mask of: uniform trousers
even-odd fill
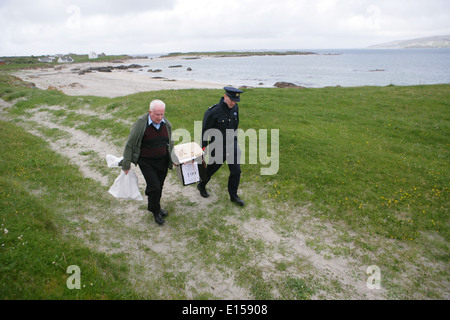
[[[160,212],[161,207],[160,205],[160,201],[165,180],[167,175],[168,169],[168,162],[166,158],[162,159],[154,159],[139,157],[138,164],[140,169],[146,181],[146,186],[145,193],[148,198],[148,210],[155,214]]]
[[[228,191],[230,196],[233,197],[237,196],[238,187],[239,187],[241,173],[240,162],[240,150],[237,144],[235,142],[233,153],[234,157],[232,159],[229,151],[228,154],[225,145],[223,151],[223,159],[216,159],[216,161],[208,164],[206,170],[207,174],[206,179],[201,181],[201,183],[204,187],[209,182],[211,178],[221,167],[223,163],[227,162],[229,168],[230,174],[228,181]],[[211,157],[215,157],[215,150],[212,150]]]

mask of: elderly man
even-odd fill
[[[172,169],[172,162],[171,155],[173,147],[172,134],[172,125],[164,116],[166,107],[164,102],[160,100],[153,100],[150,104],[149,112],[140,117],[133,125],[127,140],[123,154],[122,169],[127,175],[132,163],[139,166],[146,181],[146,188],[145,193],[148,197],[148,210],[152,212],[156,223],[162,226],[165,222],[163,217],[168,217],[168,212],[161,208],[160,203],[164,183],[168,169]]]

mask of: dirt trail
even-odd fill
[[[252,299],[250,291],[237,285],[233,274],[226,274],[210,268],[204,269],[183,258],[189,254],[188,240],[179,240],[175,235],[176,229],[171,227],[169,215],[167,223],[162,227],[156,225],[146,209],[146,195],[143,201],[121,201],[113,198],[107,215],[102,208],[95,208],[85,215],[88,227],[83,229],[70,230],[96,249],[109,253],[123,252],[128,254],[131,273],[130,282],[144,291],[147,284],[155,280],[155,274],[161,274],[163,267],[167,271],[182,271],[188,273],[187,292],[208,291],[215,297],[222,299]],[[270,252],[255,263],[265,266],[267,277],[278,274],[274,264],[284,261],[304,260],[313,271],[315,277],[329,281],[338,281],[345,290],[344,294],[329,295],[325,292],[320,292],[321,298],[370,299],[384,299],[385,290],[371,290],[367,288],[365,272],[368,266],[346,258],[327,257],[308,246],[307,241],[312,235],[298,231],[290,234],[281,234],[272,221],[254,218],[244,222],[239,221],[239,208],[235,207],[237,214],[231,218],[227,218],[229,222],[240,226],[243,237],[261,240]],[[99,182],[105,188],[109,187],[114,179],[120,172],[120,168],[109,168],[109,173],[105,175],[103,170],[97,170],[102,164],[97,163],[93,167],[93,162],[103,161],[106,168],[105,154],[122,155],[122,149],[117,147],[106,137],[94,137],[78,129],[61,125],[49,110],[65,110],[64,106],[37,106],[20,119],[26,130],[48,141],[52,149],[70,159],[71,163],[79,167],[84,176]],[[197,212],[207,215],[209,211],[221,205],[214,191],[212,198],[204,199],[200,197],[195,186],[182,187],[173,171],[166,179],[162,201],[163,206],[170,199],[180,199],[176,209],[176,215],[187,215],[191,213],[187,210],[183,210],[183,201],[193,203]],[[55,141],[42,134],[40,127],[58,130],[65,133]],[[308,218],[308,208],[287,208],[295,213],[296,217],[307,224]],[[15,104],[0,100],[0,118],[8,120],[7,109]],[[145,181],[139,169],[133,166],[132,170],[137,174],[141,191],[145,189]],[[92,150],[98,153],[98,157],[94,159],[80,155]],[[329,225],[325,232],[332,237],[335,230]],[[79,110],[74,112],[88,112],[93,115],[103,116],[92,111]],[[164,261],[163,265],[155,264],[155,261]],[[96,241],[91,241],[94,234]],[[187,298],[195,298],[188,294]]]

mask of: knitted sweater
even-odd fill
[[[141,151],[142,140],[145,132],[147,128],[149,113],[146,113],[139,118],[133,125],[130,131],[130,133],[124,147],[122,167],[123,170],[129,170],[131,167],[131,163],[137,164]],[[170,122],[164,117],[165,124],[167,128],[169,138],[169,142],[167,146],[169,155],[172,155],[174,144],[172,138],[172,126]],[[172,169],[172,156],[169,156],[169,169]]]

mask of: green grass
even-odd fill
[[[354,228],[398,239],[414,240],[421,232],[437,232],[448,241],[447,208],[449,188],[449,172],[448,168],[450,135],[449,127],[450,107],[449,86],[398,87],[332,88],[299,90],[247,90],[245,106],[241,108],[242,126],[246,128],[271,127],[280,129],[280,170],[277,176],[267,178],[275,188],[268,196],[296,202],[314,202],[320,214],[331,220],[342,220]],[[258,177],[254,168],[248,166],[249,177]]]
[[[67,214],[80,215],[83,211],[82,206],[98,200],[98,191],[95,184],[81,177],[77,169],[69,164],[67,160],[50,151],[47,144],[12,124],[0,121],[0,236],[0,298],[8,300],[21,299],[120,299],[140,298],[122,284],[127,280],[123,277],[127,270],[126,264],[118,257],[112,258],[104,254],[91,251],[75,237],[64,234],[60,227],[68,222],[63,220]],[[69,290],[66,284],[69,276],[66,269],[71,265],[77,265],[81,271],[81,282],[82,290]]]
[[[16,70],[26,68],[46,68],[60,66],[63,64],[57,62],[59,59],[55,59],[53,63],[45,63],[39,62],[39,58],[43,57],[45,56],[20,56],[18,57],[0,57],[0,60],[4,60],[5,64],[0,66],[0,71],[12,70]],[[74,61],[73,63],[93,62],[104,62],[130,58],[126,55],[121,55],[100,57],[92,61],[87,54],[72,54],[67,56],[71,56]]]
[[[448,264],[449,221],[448,217],[450,128],[450,85],[427,86],[300,89],[245,89],[240,105],[241,129],[279,129],[280,169],[275,176],[261,176],[260,170],[263,165],[243,165],[241,193],[248,206],[237,215],[232,205],[223,205],[227,199],[223,194],[208,214],[190,217],[173,215],[170,222],[173,240],[188,240],[190,262],[228,274],[233,273],[237,284],[248,289],[256,299],[308,299],[324,291],[339,295],[347,289],[335,281],[315,277],[310,271],[311,266],[305,261],[282,261],[276,264],[271,277],[266,276],[268,269],[254,262],[272,251],[262,241],[246,238],[238,225],[228,223],[230,218],[243,223],[253,218],[272,221],[280,234],[288,236],[306,228],[295,214],[306,205],[312,220],[335,226],[341,232],[332,245],[319,235],[306,241],[308,246],[327,256],[358,257],[368,265],[378,264],[383,266],[383,285],[389,290],[388,297],[404,299],[417,295],[421,297],[442,298],[433,285],[448,280],[448,271],[426,269],[435,263]],[[92,293],[81,291],[78,299],[132,297],[129,292],[115,292],[124,287],[126,272],[120,265],[121,258],[95,254],[78,244],[73,245],[61,233],[61,225],[67,227],[57,208],[63,203],[79,209],[81,214],[93,200],[88,190],[95,194],[96,185],[88,183],[87,188],[67,187],[61,182],[70,179],[77,185],[85,182],[65,160],[52,154],[50,158],[37,153],[39,148],[47,150],[41,142],[8,123],[2,123],[1,188],[2,212],[9,212],[1,223],[10,232],[1,235],[0,242],[9,241],[1,251],[0,259],[5,259],[8,272],[18,279],[17,286],[0,277],[5,297],[67,298],[74,294],[65,288],[65,268],[73,257],[76,262],[87,260],[81,268],[94,272],[85,283],[99,283],[109,288],[104,297],[92,287]],[[0,74],[0,97],[9,102],[24,98],[7,111],[10,117],[28,116],[26,110],[55,105],[65,105],[65,110],[50,111],[58,123],[78,129],[97,137],[107,134],[116,145],[122,145],[134,120],[146,110],[151,99],[163,99],[168,106],[166,115],[176,128],[185,128],[194,134],[193,121],[201,121],[206,108],[218,102],[223,90],[175,90],[141,93],[112,99],[93,97],[70,97],[59,92],[32,89],[17,79]],[[186,298],[188,276],[185,271],[167,270],[161,274],[167,284],[156,284],[152,298],[164,291],[163,298]],[[122,121],[104,120],[74,112],[83,107]],[[100,276],[102,268],[114,268],[116,276],[111,284]],[[180,198],[169,201],[169,207],[174,208],[181,202],[195,211],[195,203]],[[215,178],[221,189],[226,189],[227,173],[223,168]],[[35,281],[51,283],[49,292],[39,292]],[[24,273],[14,266],[19,256],[29,256],[22,266]],[[416,268],[428,273],[426,285],[421,274],[410,273]],[[411,276],[411,284],[398,283],[405,273]],[[48,129],[47,135],[56,140],[61,133]],[[201,290],[195,294],[199,298],[215,298]],[[421,258],[430,261],[427,268],[417,267]],[[170,264],[165,258],[155,255],[155,263]],[[86,150],[81,156],[96,157],[94,150]],[[325,226],[315,222],[316,230],[325,230]],[[383,238],[391,247],[380,247]],[[22,239],[34,244],[21,246]],[[41,238],[44,244],[41,248],[36,244]],[[44,252],[39,258],[37,247]],[[269,205],[276,209],[267,211]]]

